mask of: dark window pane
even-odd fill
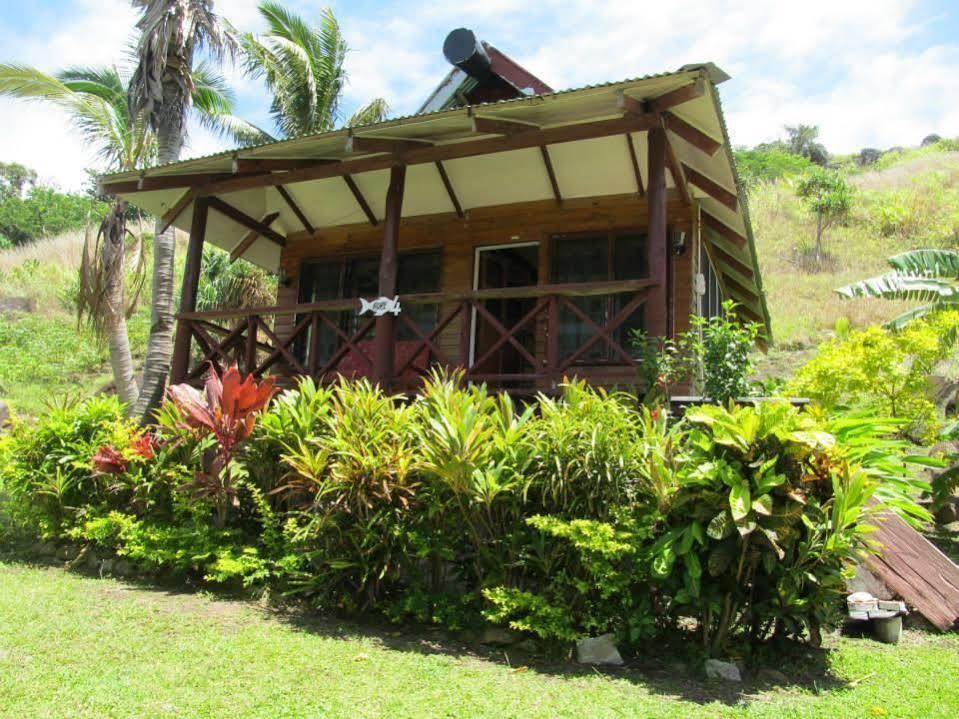
[[[638,233],[631,233],[614,236],[614,255],[613,272],[615,280],[624,280],[639,279],[648,277],[648,265],[646,236]]]
[[[343,263],[339,261],[326,261],[322,262],[309,262],[301,265],[298,299],[299,303],[308,303],[340,298],[340,279]]]
[[[552,279],[554,283],[595,282],[608,280],[610,271],[609,244],[608,236],[556,238],[553,246]]]
[[[437,250],[432,252],[420,252],[402,255],[398,258],[398,270],[397,285],[399,294],[412,294],[438,292],[440,288],[441,256]]]

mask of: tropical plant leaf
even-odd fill
[[[729,496],[729,503],[733,519],[737,521],[741,520],[749,514],[751,505],[749,486],[745,480],[741,480],[731,488]]]
[[[917,249],[889,257],[887,261],[898,272],[917,277],[930,277],[950,279],[959,279],[959,251],[943,249]]]

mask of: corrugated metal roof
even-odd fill
[[[406,123],[413,120],[438,118],[444,115],[455,116],[467,110],[476,111],[485,108],[527,104],[532,101],[549,99],[597,89],[609,88],[657,79],[667,78],[687,74],[693,74],[693,70],[678,70],[616,81],[592,84],[541,94],[477,104],[464,108],[443,109],[430,112],[414,113],[387,119],[380,122],[353,126],[345,126],[323,133],[306,134],[273,141],[241,146],[228,150],[157,165],[141,171],[105,174],[101,177],[104,182],[142,176],[151,176],[154,171],[170,169],[177,166],[202,160],[221,158],[231,158],[238,152],[282,147],[304,140],[335,136],[352,131],[364,130],[385,129]]]

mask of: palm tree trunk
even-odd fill
[[[118,396],[129,412],[137,398],[138,392],[128,337],[124,293],[125,265],[125,214],[127,202],[119,201],[111,208],[109,217],[106,223],[103,247],[103,257],[105,273],[105,309],[104,326],[107,336],[111,366]]]
[[[144,366],[143,380],[135,407],[135,414],[143,424],[153,421],[153,412],[160,406],[166,386],[172,360],[175,305],[175,231],[172,227],[161,233],[163,221],[157,218],[154,240],[154,262],[152,278],[151,326]],[[178,161],[183,142],[183,125],[175,117],[157,131],[159,164]]]

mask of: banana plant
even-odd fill
[[[898,254],[888,258],[892,271],[839,288],[835,291],[843,298],[870,297],[915,301],[923,304],[902,314],[886,323],[886,328],[899,330],[910,321],[940,310],[959,309],[959,251],[938,249],[919,249]]]

